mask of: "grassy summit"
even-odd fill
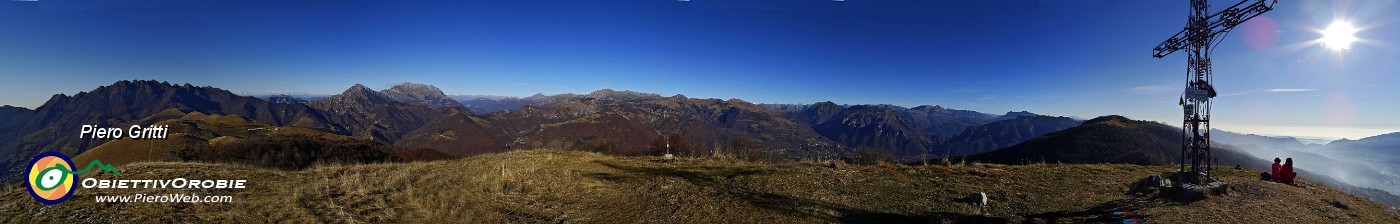
[[[295,171],[222,164],[143,162],[120,166],[122,179],[248,179],[249,188],[228,190],[156,189],[80,189],[68,202],[46,207],[29,198],[22,186],[8,186],[0,194],[0,222],[183,222],[230,221],[246,223],[285,222],[393,222],[482,222],[717,223],[791,223],[885,221],[942,222],[1112,222],[1112,211],[1145,212],[1152,223],[1250,222],[1317,223],[1400,223],[1400,217],[1376,203],[1306,182],[1300,187],[1257,181],[1258,171],[1226,169],[1216,172],[1234,188],[1228,194],[1186,204],[1126,193],[1140,177],[1173,169],[1165,166],[1036,164],[1032,165],[934,165],[930,166],[821,164],[760,164],[724,159],[683,159],[675,163],[662,163],[655,157],[616,157],[576,151],[528,150],[441,161],[352,165],[322,165]],[[233,195],[234,203],[96,203],[93,196],[138,194],[166,194]],[[953,201],[980,190],[992,196],[990,214],[979,216],[971,206]],[[111,179],[110,173],[98,178]]]

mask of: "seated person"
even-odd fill
[[[1279,182],[1290,184],[1294,184],[1294,179],[1296,175],[1293,168],[1293,162],[1291,158],[1287,158],[1285,162],[1282,166],[1282,170],[1279,178]]]
[[[1280,158],[1276,157],[1272,166],[1270,174],[1271,180],[1275,181],[1280,180],[1282,169],[1282,165],[1279,163],[1282,162]]]
[[[1276,157],[1271,167],[1271,172],[1261,173],[1260,175],[1260,179],[1266,181],[1274,181],[1279,179],[1280,172],[1282,167],[1280,163],[1282,159]]]

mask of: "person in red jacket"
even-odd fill
[[[1280,163],[1281,162],[1280,158],[1276,157],[1273,164],[1272,163],[1272,168],[1270,173],[1270,177],[1272,181],[1279,181],[1281,176],[1280,175],[1280,174],[1282,167]]]
[[[1295,179],[1296,175],[1293,168],[1293,162],[1291,158],[1287,158],[1285,162],[1282,166],[1282,169],[1280,177],[1282,182],[1288,184],[1293,184]]]

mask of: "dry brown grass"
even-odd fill
[[[1377,204],[1305,182],[1306,188],[1259,181],[1252,170],[1220,170],[1223,179],[1235,187],[1229,194],[1187,203],[1127,194],[1130,184],[1145,176],[1172,168],[1125,165],[1071,165],[1049,164],[1008,166],[986,164],[910,166],[888,164],[869,166],[817,163],[759,164],[733,160],[684,159],[667,164],[654,157],[615,157],[585,152],[534,150],[492,154],[447,161],[357,165],[323,165],[300,171],[281,171],[234,165],[179,163],[140,163],[122,166],[122,179],[156,179],[182,177],[192,179],[249,179],[250,188],[238,190],[115,190],[79,189],[71,200],[55,206],[39,206],[17,185],[0,192],[0,222],[225,222],[258,223],[272,222],[393,223],[540,223],[577,222],[610,223],[796,223],[864,221],[907,222],[1111,222],[1110,211],[1140,211],[1153,223],[1248,223],[1271,222],[1302,223],[1400,223],[1400,218]],[[119,195],[136,193],[191,193],[235,196],[235,203],[185,204],[136,203],[100,204],[93,202],[93,195]],[[972,207],[954,201],[976,191],[988,192],[992,199],[990,215],[975,215]],[[1345,209],[1333,206],[1333,201],[1347,205]]]
[[[336,140],[350,139],[351,137],[298,127],[282,127],[272,126],[236,115],[209,115],[198,112],[181,113],[174,108],[149,117],[141,122],[151,122],[156,125],[165,125],[170,128],[166,139],[137,139],[123,138],[107,142],[73,157],[74,162],[78,164],[86,164],[94,160],[99,160],[105,163],[123,165],[138,162],[161,161],[181,161],[174,152],[188,150],[196,145],[205,145],[222,144],[253,137],[290,136],[310,136],[323,139]]]

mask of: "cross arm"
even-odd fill
[[[1277,3],[1277,0],[1241,0],[1241,1],[1224,10],[1211,15],[1206,18],[1207,23],[1202,31],[1206,32],[1211,37],[1229,31],[1238,25],[1273,9],[1273,5]],[[1158,45],[1153,50],[1153,57],[1158,58],[1164,57],[1187,46],[1187,41],[1192,32],[1188,32],[1192,27],[1188,26]]]

